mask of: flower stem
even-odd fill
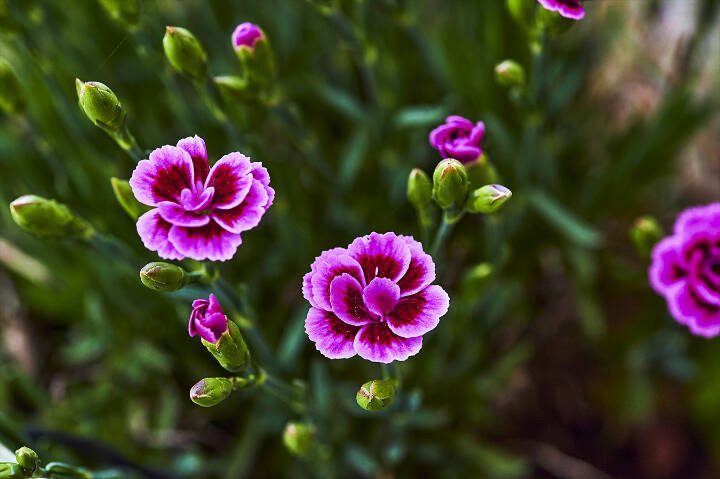
[[[108,132],[115,141],[136,163],[143,159],[144,154],[134,137],[128,129],[127,125],[124,125],[118,132]]]

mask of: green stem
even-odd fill
[[[144,154],[134,137],[128,129],[127,125],[124,125],[118,132],[108,132],[110,135],[116,142],[134,161],[138,162],[143,159]]]
[[[430,252],[431,256],[436,257],[440,251],[442,247],[453,227],[454,223],[450,223],[446,221],[445,216],[443,216],[443,220],[439,226],[432,244]]]

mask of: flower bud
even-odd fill
[[[432,184],[427,174],[420,169],[414,168],[411,172],[408,178],[407,189],[407,197],[410,203],[418,209],[423,209],[432,203]]]
[[[250,88],[248,82],[244,79],[236,76],[229,75],[225,76],[218,76],[213,78],[214,82],[221,94],[229,99],[244,101],[252,99],[255,97],[255,92]]]
[[[650,216],[642,216],[635,221],[630,230],[630,238],[632,243],[635,248],[638,255],[644,258],[648,258],[654,245],[664,237],[664,231],[655,218]]]
[[[123,180],[115,177],[111,177],[111,185],[116,199],[125,212],[134,220],[152,208],[137,201],[127,180]]]
[[[236,27],[232,35],[232,43],[234,50],[243,70],[245,76],[250,83],[263,85],[269,82],[272,78],[274,74],[274,59],[272,49],[268,40],[262,29],[258,26],[249,22],[244,22]]]
[[[493,185],[486,185],[471,192],[466,203],[466,210],[472,213],[482,213],[487,214],[495,212],[512,196],[512,192],[507,188],[501,185],[495,184]]]
[[[315,430],[313,426],[305,423],[293,422],[288,422],[283,433],[283,442],[288,451],[297,456],[302,457],[307,457],[313,449],[315,444]]]
[[[391,379],[384,379],[380,380],[374,380],[364,383],[358,391],[356,397],[357,404],[362,408],[369,411],[378,411],[384,409],[393,402],[396,392],[395,381]]]
[[[7,113],[14,113],[21,112],[25,107],[25,97],[22,86],[13,69],[6,61],[0,59],[0,108]]]
[[[72,213],[64,204],[48,199],[33,195],[24,195],[10,203],[11,216],[18,226],[38,236],[55,237],[90,237],[93,233],[92,227]]]
[[[206,78],[208,69],[207,60],[207,54],[197,38],[188,30],[180,27],[168,26],[163,39],[163,46],[165,54],[172,67],[177,71],[196,81],[202,81]]]
[[[190,277],[183,268],[169,263],[161,262],[152,262],[145,265],[140,271],[140,278],[142,283],[148,288],[156,291],[167,292],[179,290],[190,282]]]
[[[91,121],[97,126],[112,132],[119,131],[123,126],[125,121],[126,115],[119,100],[112,90],[103,83],[91,81],[86,83],[76,78],[75,82],[80,108]]]
[[[190,399],[196,404],[203,407],[211,407],[218,404],[231,395],[233,388],[233,384],[230,379],[222,377],[216,378],[205,378],[195,384],[190,391]]]
[[[45,467],[49,477],[55,479],[93,479],[93,474],[88,469],[81,467],[59,462],[52,462],[47,464]]]
[[[38,454],[33,450],[24,446],[15,451],[15,455],[17,463],[21,466],[26,475],[32,475],[40,465],[40,460]]]
[[[0,479],[24,479],[25,475],[21,466],[18,464],[7,462],[3,463],[0,463]]]
[[[98,0],[99,4],[103,7],[112,19],[130,28],[135,26],[139,22],[140,16],[140,7],[139,0]]]
[[[438,205],[443,209],[447,209],[454,205],[460,207],[465,203],[469,185],[468,175],[463,164],[454,159],[445,159],[436,166],[433,176],[433,197]]]
[[[250,361],[250,353],[239,329],[234,322],[227,320],[227,330],[222,334],[214,344],[201,338],[201,342],[216,359],[222,367],[231,372],[237,372],[246,369]]]
[[[513,60],[506,60],[496,65],[495,70],[496,81],[502,86],[513,88],[522,87],[525,83],[525,73],[523,67]]]
[[[489,184],[497,183],[499,180],[499,175],[493,164],[490,161],[486,153],[484,153],[477,159],[464,165],[467,172],[470,184],[470,188],[477,188]]]

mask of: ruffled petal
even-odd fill
[[[651,264],[648,271],[650,283],[654,290],[660,294],[665,294],[668,288],[685,278],[687,274],[685,267],[681,262],[679,251],[682,245],[677,238],[672,236],[665,238],[655,245],[652,251],[652,257]]]
[[[469,120],[461,116],[457,115],[451,115],[446,118],[446,123],[453,126],[453,127],[468,131],[473,128],[473,123]]]
[[[579,0],[538,0],[541,5],[548,10],[558,12],[564,17],[576,20],[584,19],[585,11]]]
[[[251,164],[249,158],[237,152],[233,152],[224,156],[211,168],[205,183],[206,188],[211,186],[215,188],[212,206],[216,208],[226,209],[230,209],[239,205],[244,199],[251,187],[253,178],[250,174],[251,168]]]
[[[683,211],[678,217],[674,225],[674,233],[677,235],[684,235],[691,232],[698,231],[720,231],[720,202],[689,208]]]
[[[370,281],[376,277],[381,277],[396,281],[404,275],[408,269],[411,258],[411,253],[407,244],[394,233],[389,232],[384,234],[372,233],[366,236],[355,239],[348,247],[348,252],[362,267],[366,281]]]
[[[476,160],[482,154],[482,150],[477,146],[472,145],[468,143],[456,144],[447,143],[445,146],[446,155],[459,161],[462,163],[467,163]]]
[[[221,313],[209,313],[201,319],[194,322],[194,332],[200,335],[201,338],[211,343],[216,343],[220,337],[227,329],[227,317]],[[191,336],[195,336],[195,334],[190,334]]]
[[[435,328],[439,322],[440,317],[447,313],[449,306],[449,296],[440,286],[432,285],[416,294],[402,298],[395,307],[386,317],[388,327],[397,335],[403,337],[413,337],[420,336]]]
[[[148,160],[141,160],[132,173],[129,183],[137,200],[147,205],[154,206],[163,201],[179,202],[182,190],[186,188],[194,189],[194,175],[193,164],[189,154],[184,149],[166,145],[153,151],[150,155]]]
[[[179,226],[172,226],[168,236],[170,241],[180,253],[190,258],[200,261],[207,259],[213,261],[225,261],[231,259],[236,252],[238,247],[242,242],[240,235],[226,231],[215,222],[211,221],[207,225],[196,228],[190,228]]]
[[[231,209],[216,210],[212,213],[212,217],[226,230],[233,233],[240,233],[256,227],[259,223],[266,210],[265,206],[268,201],[268,195],[266,191],[266,187],[256,180],[252,180],[252,184],[250,189],[241,204]]]
[[[164,220],[174,225],[189,227],[198,227],[203,226],[209,223],[210,219],[207,215],[201,214],[191,211],[187,211],[179,205],[173,202],[168,201],[158,202],[157,209]]]
[[[332,359],[350,358],[356,354],[353,345],[354,340],[359,328],[348,324],[340,320],[334,313],[318,308],[312,307],[309,311],[305,323],[305,330],[310,340],[314,342],[318,351],[325,356]]]
[[[385,363],[389,363],[395,360],[402,361],[419,352],[422,346],[422,337],[404,338],[398,336],[392,332],[384,322],[378,322],[365,325],[361,327],[354,340],[354,348],[358,355],[367,360],[375,362]]]
[[[312,280],[313,271],[306,273],[303,277],[302,293],[306,300],[314,307],[318,307],[317,303],[314,300],[312,292],[312,283],[311,278]]]
[[[205,182],[209,171],[209,165],[207,151],[205,141],[199,136],[195,135],[194,137],[189,137],[178,140],[177,147],[187,151],[192,160],[194,168],[194,175],[195,181]]]
[[[422,244],[408,236],[399,236],[407,243],[411,253],[411,260],[407,271],[397,283],[401,291],[401,296],[407,296],[416,293],[432,283],[436,279],[435,265],[431,256],[423,251]]]
[[[364,280],[361,267],[353,258],[345,254],[340,254],[336,255],[326,255],[321,262],[316,265],[317,270],[313,275],[311,280],[312,286],[312,294],[315,302],[322,308],[328,310],[332,310],[330,299],[330,289],[332,281],[338,276],[347,273],[354,277],[364,288]]]
[[[169,240],[169,232],[172,225],[163,219],[156,208],[145,213],[138,218],[136,226],[139,235],[145,247],[151,251],[156,251],[161,258],[168,259],[178,260],[186,258],[173,245]]]
[[[400,297],[400,287],[394,282],[388,279],[377,277],[370,282],[362,292],[362,300],[369,311],[381,317],[383,317],[395,308]]]
[[[666,297],[670,313],[679,323],[687,325],[693,334],[708,337],[713,337],[720,334],[720,307],[715,307],[701,302],[692,292],[688,285],[683,282],[670,288],[667,293]]]
[[[363,290],[359,282],[349,274],[345,273],[332,280],[330,287],[330,302],[334,313],[345,323],[356,326],[361,326],[372,322],[374,319],[365,308],[363,300]]]

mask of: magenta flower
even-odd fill
[[[537,0],[545,9],[558,12],[561,16],[576,20],[581,20],[585,15],[585,11],[580,0]]]
[[[249,22],[244,22],[236,27],[232,35],[232,42],[234,49],[244,48],[254,49],[256,42],[263,38],[264,38],[264,33],[261,28],[254,24]]]
[[[269,186],[270,176],[260,162],[251,162],[249,158],[237,152],[230,153],[222,157],[210,169],[204,140],[196,136],[179,140],[176,147],[167,145],[152,151],[148,160],[141,160],[135,169],[129,182],[137,200],[154,208],[137,219],[137,230],[146,248],[167,259],[181,259],[188,257],[197,260],[225,261],[232,258],[241,242],[241,233],[257,226],[274,199],[274,190]]]
[[[432,131],[429,136],[429,141],[431,146],[439,151],[444,158],[452,158],[464,163],[472,162],[480,157],[482,153],[481,144],[485,131],[485,126],[483,122],[478,122],[474,124],[469,120],[462,117],[453,115],[446,118],[446,122]]]
[[[652,287],[666,299],[670,313],[678,322],[687,326],[693,334],[712,338],[720,333],[720,202],[685,210],[676,220],[673,233],[659,242],[653,249],[649,277]]]
[[[435,266],[431,257],[423,251],[422,245],[409,236],[400,236],[391,232],[383,234],[374,233],[356,239],[346,248],[336,248],[323,252],[311,266],[311,271],[303,277],[303,294],[311,305],[305,324],[305,331],[321,353],[330,359],[349,358],[356,354],[370,361],[388,363],[397,360],[401,361],[419,352],[422,346],[422,335],[435,328],[449,306],[449,297],[442,287],[430,284],[435,280]]]
[[[215,296],[211,293],[208,300],[202,299],[195,299],[192,304],[193,309],[190,316],[188,327],[188,332],[191,337],[198,335],[206,341],[214,344],[219,340],[220,336],[228,330],[228,320]]]

